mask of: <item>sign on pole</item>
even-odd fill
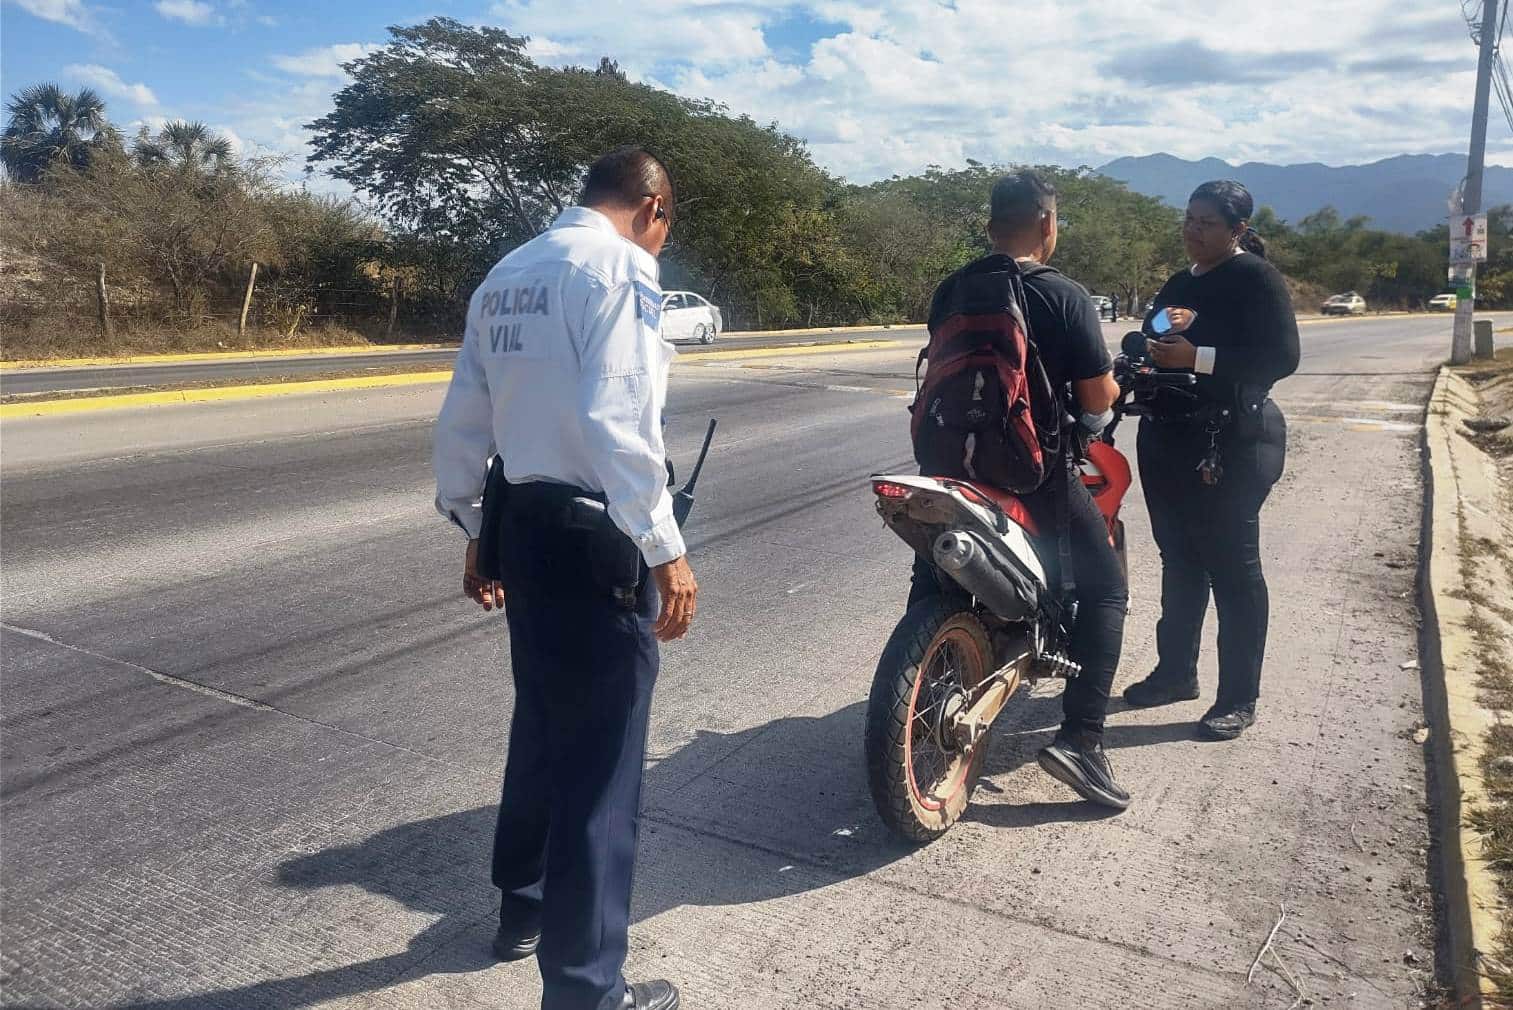
[[[1462,215],[1458,214],[1449,218],[1450,261],[1456,264],[1482,262],[1487,259],[1487,249],[1488,227],[1486,214]]]
[[[1448,270],[1448,287],[1455,292],[1460,300],[1466,300],[1474,298],[1475,281],[1474,280],[1475,270],[1473,264],[1451,264]]]

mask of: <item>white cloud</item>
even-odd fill
[[[272,58],[273,65],[284,72],[298,76],[313,77],[344,77],[341,64],[358,59],[382,47],[376,44],[362,43],[344,43],[331,45],[306,51],[296,55],[277,55]]]
[[[514,34],[551,38],[552,61],[592,66],[605,54],[637,73],[648,72],[653,65],[664,60],[686,60],[709,66],[762,58],[769,53],[762,25],[795,5],[793,0],[776,0],[765,4],[734,2],[727,0],[644,0],[636,5],[635,16],[620,17],[602,0],[501,0],[491,6],[492,19]]]
[[[1214,16],[1208,0],[1148,0],[1122,5],[1093,0],[1008,4],[998,0],[893,0],[887,6],[856,0],[639,0],[637,19],[617,18],[602,0],[494,0],[489,21],[531,39],[530,54],[546,64],[592,66],[608,55],[633,77],[692,98],[711,98],[804,139],[820,165],[858,183],[966,160],[1100,165],[1117,157],[1165,151],[1182,157],[1343,164],[1407,153],[1465,150],[1475,54],[1454,6],[1439,0],[1275,0]],[[261,86],[216,112],[255,151],[287,154],[291,176],[302,169],[310,138],[304,126],[330,111],[332,92],[342,81],[341,65],[380,48],[373,43],[351,42],[270,57]],[[1492,163],[1513,163],[1513,138],[1495,116],[1487,153]],[[251,18],[254,11],[226,1],[218,9]]]
[[[97,64],[70,64],[63,69],[64,75],[96,89],[107,97],[124,100],[142,109],[156,108],[160,103],[153,90],[143,83],[127,83],[115,71]]]
[[[186,24],[199,27],[212,25],[219,22],[215,10],[210,4],[199,0],[156,0],[154,7],[161,16],[167,19],[180,21]]]
[[[1122,5],[1093,0],[1011,5],[1000,0],[895,0],[884,8],[854,0],[781,0],[764,4],[734,0],[644,0],[641,19],[607,17],[601,0],[500,0],[491,10],[497,24],[534,38],[532,54],[554,63],[592,64],[607,54],[633,76],[692,97],[710,97],[805,139],[819,163],[859,182],[964,161],[1100,164],[1119,156],[1164,151],[1186,157],[1349,163],[1402,153],[1456,151],[1465,147],[1475,54],[1454,5],[1440,0],[1274,0],[1268,4],[1230,5],[1216,17],[1208,0],[1150,0]],[[1513,149],[1513,140],[1494,131],[1489,150]]]
[[[90,34],[104,34],[93,10],[81,0],[9,0],[12,3],[36,17],[52,22],[66,25]]]

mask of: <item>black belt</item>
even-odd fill
[[[516,484],[510,483],[506,492],[508,510],[515,512],[522,512],[539,518],[549,524],[566,515],[566,510],[575,499],[582,499],[606,505],[608,500],[604,494],[590,491],[571,485],[545,481],[535,481]]]

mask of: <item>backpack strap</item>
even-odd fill
[[[1025,368],[1032,384],[1041,395],[1049,397],[1053,416],[1046,425],[1036,424],[1047,463],[1047,481],[1054,485],[1050,489],[1057,553],[1058,605],[1064,608],[1073,605],[1076,587],[1070,541],[1070,461],[1067,457],[1062,415],[1064,411],[1055,390],[1051,388],[1030,324],[1024,285],[1024,278],[1054,270],[1040,263],[1015,261],[1016,269],[1010,273],[1011,294],[1019,305],[1024,323],[1027,350]]]

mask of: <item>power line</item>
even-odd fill
[[[1501,55],[1494,56],[1492,82],[1501,108],[1511,131],[1513,131],[1513,82],[1510,78],[1507,66]]]
[[[1502,37],[1509,20],[1511,3],[1505,3],[1497,21],[1494,43],[1491,82],[1509,129],[1513,132],[1513,81],[1500,49]],[[1480,15],[1483,9],[1482,0],[1461,0],[1461,12],[1473,42],[1480,45],[1484,26]]]

